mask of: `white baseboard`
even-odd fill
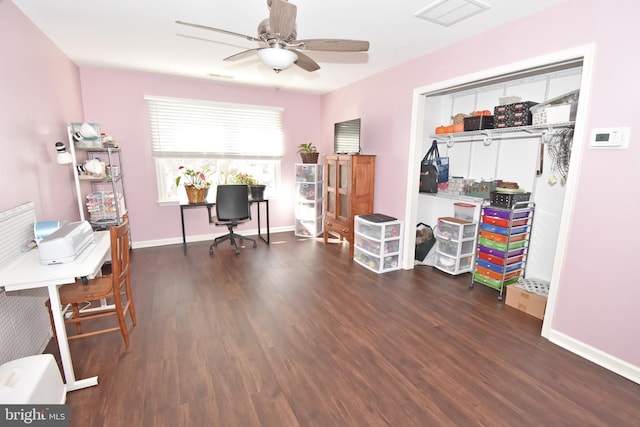
[[[630,380],[636,383],[640,384],[640,368],[595,348],[555,330],[550,330],[548,339],[555,344],[590,361]]]
[[[182,237],[174,237],[176,238],[142,241],[133,241],[132,245],[133,249],[154,247],[179,244],[182,244]],[[202,235],[188,236],[186,238],[187,243],[206,241],[211,241],[216,237],[226,234],[226,232],[220,232],[218,233],[210,233]],[[295,230],[295,226],[286,226],[282,227],[271,227],[270,232],[271,234],[281,232],[292,232]],[[248,236],[257,236],[258,232],[257,229],[241,230],[239,233]],[[262,236],[266,238],[266,230],[261,229]]]

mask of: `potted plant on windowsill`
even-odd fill
[[[317,163],[319,155],[317,148],[311,143],[303,143],[298,146],[297,154],[301,155],[302,162],[306,164],[313,164]]]
[[[240,172],[234,175],[233,182],[236,184],[243,184],[249,186],[250,196],[252,200],[264,200],[264,191],[267,185],[259,184],[256,178],[250,174]]]
[[[203,166],[199,169],[188,168],[184,166],[178,167],[180,174],[176,179],[176,186],[179,186],[184,178],[184,186],[187,196],[189,204],[205,203],[211,183],[208,179],[212,171],[207,166]]]

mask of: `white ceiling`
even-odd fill
[[[233,62],[223,61],[226,57],[259,45],[242,38],[178,25],[176,19],[257,37],[257,24],[268,15],[267,0],[212,0],[207,2],[195,0],[138,0],[132,1],[78,0],[12,0],[76,65],[129,69],[220,81],[315,93],[326,93],[481,32],[547,8],[566,0],[482,0],[490,9],[447,28],[413,16],[437,0],[402,0],[396,1],[362,0],[291,0],[297,7],[297,39],[332,38],[370,40],[370,50],[366,53],[339,53],[306,51],[322,68],[316,72],[307,72],[295,66],[278,74],[262,64],[256,56]]]

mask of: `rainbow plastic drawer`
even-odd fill
[[[509,258],[520,255],[524,254],[525,249],[523,248],[510,250],[509,252],[504,251],[489,247],[479,244],[478,247],[479,251],[488,254],[498,257],[503,258]]]
[[[477,265],[487,269],[501,274],[513,271],[522,268],[522,262],[512,264],[505,266],[491,263],[478,257],[477,261]]]

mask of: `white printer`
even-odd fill
[[[78,221],[65,224],[57,230],[39,242],[38,247],[40,263],[45,265],[66,263],[74,261],[79,254],[88,246],[95,241],[92,226],[86,221]]]

